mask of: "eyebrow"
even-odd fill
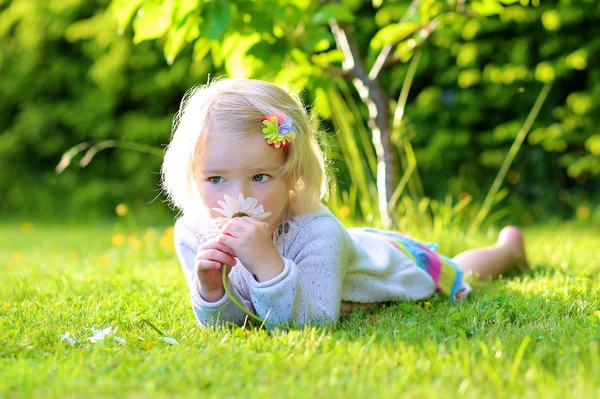
[[[281,168],[279,167],[267,165],[262,166],[254,167],[248,169],[248,171],[255,173],[263,172],[267,172],[272,173],[277,171]],[[228,172],[227,171],[219,169],[205,169],[207,170],[202,170],[203,175],[220,175],[225,174]]]

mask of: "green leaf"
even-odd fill
[[[585,148],[591,153],[595,155],[599,155],[600,157],[600,135],[596,134],[588,138],[585,142]]]
[[[552,82],[555,78],[556,74],[555,70],[553,66],[550,62],[544,61],[536,65],[535,72],[535,76],[536,80],[546,83]]]
[[[199,36],[199,18],[197,17],[186,18],[185,22],[182,26],[178,27],[173,26],[167,36],[164,47],[164,52],[165,58],[169,64],[172,64],[175,58],[188,42],[192,41]]]
[[[319,116],[325,119],[329,119],[331,116],[331,109],[329,101],[326,90],[322,87],[318,86],[315,91],[316,93],[316,108]]]
[[[212,40],[220,40],[229,27],[231,23],[231,17],[228,0],[213,0],[209,2],[208,7],[204,10],[203,15],[206,22],[203,27],[203,36]]]
[[[378,50],[382,48],[388,44],[394,44],[408,36],[412,32],[417,28],[418,24],[414,23],[403,23],[401,24],[394,24],[386,26],[378,31],[374,36],[370,43],[370,47],[374,50]]]
[[[178,27],[181,27],[186,21],[188,16],[193,13],[199,11],[202,7],[198,0],[176,0],[177,2],[175,16],[175,20],[180,22],[179,23]]]
[[[224,61],[222,53],[222,47],[223,47],[219,41],[213,40],[207,41],[207,47],[209,45],[213,64],[216,68],[220,68],[223,64]]]
[[[265,41],[259,41],[250,48],[247,52],[247,54],[256,57],[256,58],[266,60],[269,56],[271,51],[272,45]]]
[[[309,30],[303,39],[301,44],[303,49],[308,52],[321,52],[329,49],[333,41],[333,37],[331,33],[327,31],[321,30]]]
[[[494,0],[484,0],[482,1],[478,1],[471,4],[472,9],[478,13],[484,16],[488,16],[497,14],[501,14],[504,10],[504,8],[498,1]]]
[[[329,67],[332,63],[341,62],[344,60],[345,56],[341,50],[336,49],[330,51],[312,55],[311,60],[313,63],[323,68]]]
[[[206,39],[201,37],[196,40],[194,44],[194,59],[195,61],[199,61],[203,59],[207,55],[210,50],[211,52],[211,43],[210,41]]]
[[[124,30],[128,26],[136,12],[137,12],[140,6],[145,0],[112,0],[111,7],[115,16],[120,30]]]
[[[330,19],[334,19],[340,22],[354,22],[355,17],[350,8],[343,4],[334,4],[328,3],[319,9],[312,17],[309,22],[308,26],[313,26],[327,24]]]
[[[251,58],[247,57],[248,50],[255,44],[261,40],[261,35],[256,32],[248,36],[237,35],[228,37],[228,41],[232,42],[234,45],[230,52],[225,58],[225,69],[229,77],[248,77],[252,71],[252,65],[253,57]]]
[[[133,24],[135,34],[133,39],[133,43],[137,44],[143,41],[157,38],[163,36],[168,30],[171,24],[171,21],[174,8],[173,0],[165,0],[163,1],[157,1],[147,2],[139,9]]]

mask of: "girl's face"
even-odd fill
[[[285,214],[289,203],[290,191],[278,171],[285,163],[284,149],[277,149],[268,145],[263,135],[258,134],[234,139],[227,139],[222,136],[213,135],[207,140],[201,157],[196,164],[194,175],[200,197],[212,218],[223,216],[212,210],[213,206],[219,208],[218,200],[223,200],[226,194],[237,200],[239,192],[246,197],[254,197],[263,205],[265,212],[271,212],[270,216],[265,220],[269,225],[271,233],[277,228]]]

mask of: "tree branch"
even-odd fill
[[[376,80],[378,77],[392,49],[397,43],[390,43],[383,47],[376,60],[371,70],[368,75],[369,79]],[[413,1],[402,18],[397,24],[401,24],[405,22],[408,17],[413,13],[419,5],[419,0],[413,0]]]
[[[347,71],[343,69],[339,68],[331,67],[324,67],[323,70],[328,73],[337,76],[339,76],[345,79],[345,80],[349,80],[355,77],[354,73],[351,71]]]
[[[423,27],[420,33],[421,39],[422,40],[418,41],[408,42],[409,48],[405,50],[399,54],[389,58],[385,61],[384,67],[393,66],[401,62],[403,56],[410,52],[422,47],[426,40],[433,32],[437,27],[439,23],[439,16],[430,21],[425,27]]]
[[[370,79],[360,63],[360,56],[356,45],[349,34],[344,28],[339,26],[336,20],[331,19],[329,23],[338,48],[344,53],[344,60],[342,64],[344,71],[351,71],[354,76],[352,82],[369,111],[369,119],[368,124],[372,132],[372,142],[377,155],[377,184],[379,212],[383,226],[388,227],[392,223],[389,212],[388,203],[396,183],[397,168],[390,137],[391,135],[389,108],[389,100],[387,94],[380,86],[377,80]]]
[[[342,64],[343,71],[352,72],[352,75],[367,85],[369,80],[365,71],[359,62],[360,58],[357,47],[349,37],[347,32],[339,26],[335,19],[331,19],[329,22],[337,47],[341,50],[344,55],[344,60]]]

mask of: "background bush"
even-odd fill
[[[473,18],[439,29],[426,44],[405,114],[406,130],[415,148],[424,195],[435,198],[470,196],[481,202],[544,83],[554,81],[553,88],[529,136],[507,176],[509,219],[525,223],[550,216],[587,218],[597,209],[600,168],[600,61],[600,4],[596,1],[505,1],[497,14],[483,19]],[[81,141],[113,138],[162,148],[169,141],[172,118],[185,91],[194,84],[205,84],[207,77],[233,72],[198,46],[187,46],[170,65],[163,54],[164,39],[133,44],[132,27],[120,32],[107,0],[51,0],[39,3],[24,0],[0,1],[0,210],[4,216],[20,217],[93,219],[113,215],[116,204],[125,203],[135,210],[162,217],[172,215],[161,202],[159,183],[160,157],[116,148],[100,152],[86,169],[72,165],[59,175],[53,171],[63,153]],[[344,1],[355,17],[357,41],[367,55],[372,37],[380,29],[399,20],[409,3],[385,1],[377,8],[370,2]],[[383,80],[393,98],[397,96],[408,66],[401,63],[386,71]],[[274,44],[270,49],[276,61],[265,63],[274,72],[285,59],[286,48]],[[349,179],[342,162],[336,163],[341,188]],[[306,83],[306,100],[315,99],[318,86]]]

